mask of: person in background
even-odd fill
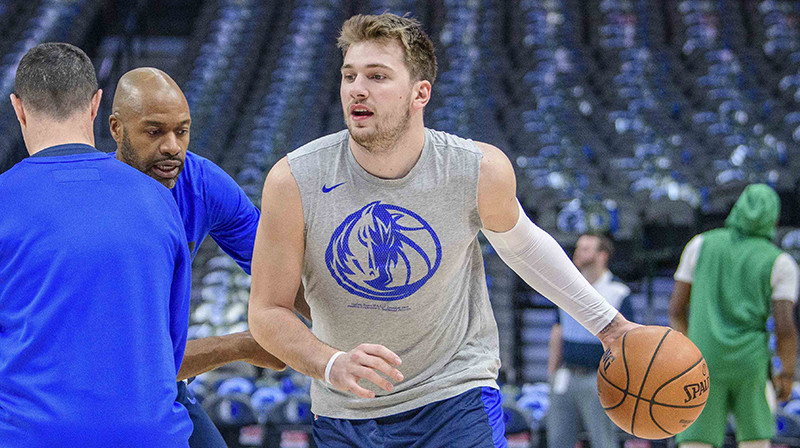
[[[676,439],[681,448],[722,447],[729,411],[736,419],[736,438],[741,448],[767,448],[775,430],[775,423],[768,403],[767,392],[771,356],[766,325],[770,314],[774,315],[778,355],[783,369],[774,373],[772,380],[779,400],[787,400],[791,391],[795,370],[797,338],[793,315],[793,309],[798,296],[798,267],[793,258],[772,243],[779,215],[780,205],[778,194],[765,184],[755,184],[747,187],[738,199],[722,227],[695,236],[686,246],[674,276],[675,284],[670,300],[670,322],[672,327],[686,334],[699,348],[708,365],[710,381],[709,394],[704,410],[689,428],[677,435]]]
[[[618,445],[616,425],[608,418],[597,397],[597,369],[604,351],[600,341],[563,310],[559,309],[558,322],[552,326],[549,348],[548,373],[551,380],[551,389],[546,419],[548,446],[552,448],[575,448],[580,430],[585,430],[592,447],[612,447]],[[613,251],[613,242],[607,237],[598,233],[584,233],[578,238],[572,259],[579,271],[606,300],[628,319],[632,319],[632,309],[629,298],[630,288],[614,277],[608,267]]]

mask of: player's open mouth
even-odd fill
[[[151,170],[158,177],[166,179],[170,179],[176,177],[180,170],[180,162],[172,160],[161,162],[154,165]]]
[[[367,108],[361,105],[356,105],[352,106],[350,110],[352,119],[355,121],[359,121],[367,119],[375,114]]]

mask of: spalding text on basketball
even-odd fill
[[[684,401],[684,404],[704,394],[708,391],[709,383],[709,378],[705,378],[704,380],[698,383],[694,383],[688,384],[683,387],[687,397]]]

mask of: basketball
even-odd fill
[[[643,439],[663,439],[681,432],[692,424],[704,408],[709,393],[709,376],[705,359],[697,347],[681,333],[666,327],[656,326],[643,326],[627,332],[605,351],[600,364],[597,377],[599,400],[611,420],[626,432]]]

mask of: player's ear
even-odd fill
[[[121,120],[119,119],[118,112],[113,112],[109,117],[109,127],[112,138],[118,143],[122,142],[123,136],[123,126]]]
[[[10,98],[11,102],[18,120],[24,128],[27,124],[27,118],[20,99],[13,93],[11,93]]]
[[[419,80],[414,85],[414,97],[412,103],[415,107],[421,109],[425,107],[428,103],[430,101],[431,95],[432,86],[430,82],[426,80]]]
[[[91,117],[92,121],[96,118],[101,101],[102,95],[102,89],[98,89],[94,94],[91,99],[90,104]]]

